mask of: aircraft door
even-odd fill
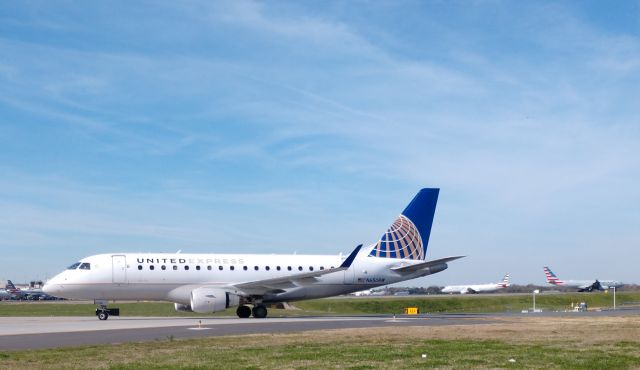
[[[122,255],[112,255],[112,282],[119,284],[127,284],[126,271],[126,256]]]

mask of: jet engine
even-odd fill
[[[190,308],[193,312],[202,313],[211,313],[225,310],[227,308],[237,306],[239,305],[240,297],[237,295],[229,293],[222,289],[203,287],[195,289],[191,293],[190,304]]]
[[[424,273],[419,276],[425,276],[437,273],[446,270],[449,266],[445,263],[441,263],[443,264],[439,264],[432,266],[431,266],[422,270]]]

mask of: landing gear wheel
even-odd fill
[[[101,312],[99,312],[97,316],[98,316],[99,320],[107,320],[109,316],[109,314],[107,312],[103,311]]]
[[[237,307],[236,313],[239,318],[248,318],[251,316],[252,312],[251,308],[245,305],[244,305]]]
[[[253,316],[255,318],[266,318],[267,314],[267,309],[265,306],[259,305],[258,306],[254,306],[252,310]]]

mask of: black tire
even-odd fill
[[[251,308],[245,305],[244,305],[237,307],[236,313],[239,318],[248,318],[251,316],[252,312]]]
[[[258,306],[254,306],[252,310],[253,316],[255,318],[266,318],[267,314],[267,309],[265,306],[259,305]]]
[[[98,316],[99,320],[107,320],[109,316],[107,312],[103,311],[102,311],[98,313]]]

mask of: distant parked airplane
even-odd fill
[[[591,292],[595,290],[607,290],[614,287],[617,288],[623,286],[624,284],[618,281],[612,280],[600,280],[596,279],[588,280],[561,280],[545,265],[544,270],[546,277],[547,283],[556,286],[577,288],[579,292]]]
[[[472,285],[457,285],[447,286],[441,290],[444,293],[458,293],[462,294],[471,293],[489,292],[505,288],[510,286],[510,278],[509,274],[506,274],[501,282],[497,283],[478,284]]]
[[[31,288],[25,289],[17,288],[11,280],[8,280],[5,288],[7,292],[8,292],[17,297],[21,298],[25,298],[29,296],[38,296],[36,297],[45,296],[49,296],[43,292],[41,288]]]
[[[5,299],[10,299],[14,297],[14,295],[5,289],[0,289],[0,300]]]

